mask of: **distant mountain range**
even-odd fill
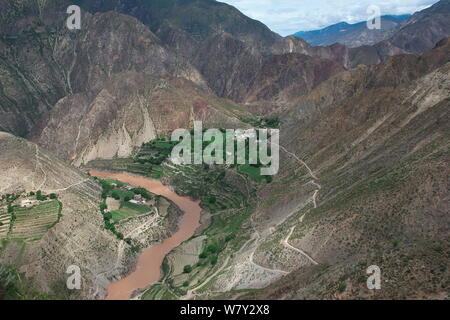
[[[324,46],[336,43],[340,43],[350,47],[356,47],[364,45],[372,45],[388,38],[393,35],[400,25],[412,16],[408,14],[403,15],[385,15],[381,17],[381,29],[377,30],[370,30],[367,28],[366,21],[359,22],[354,24],[350,24],[346,22],[337,23],[322,29],[309,31],[301,31],[294,34],[294,35],[303,39],[312,45],[319,46]]]

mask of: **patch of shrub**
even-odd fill
[[[102,215],[107,208],[107,205],[105,203],[101,203],[99,207],[100,207],[100,211],[102,212]]]
[[[142,188],[133,188],[131,191],[136,194],[139,195],[140,195],[146,199],[149,200],[153,197],[151,195],[146,189]]]
[[[189,273],[192,272],[192,266],[190,265],[185,265],[183,269],[184,274],[185,273]]]
[[[42,194],[41,190],[38,190],[36,193],[36,198],[38,201],[42,201],[46,199],[45,198]]]
[[[212,244],[208,246],[206,250],[208,251],[206,252],[212,253],[216,253],[218,250],[217,246],[213,244]]]
[[[120,196],[118,192],[117,191],[113,191],[111,195],[115,200],[120,200]]]

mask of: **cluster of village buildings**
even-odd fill
[[[145,205],[147,204],[146,200],[142,195],[138,194],[137,194],[133,196],[135,197],[128,202],[139,205]],[[134,188],[128,185],[126,185],[121,187],[120,186],[119,190],[128,191],[130,191]]]
[[[140,205],[145,205],[147,203],[145,198],[141,197],[143,196],[139,194],[134,196],[134,199],[133,199],[128,202]]]
[[[36,204],[40,202],[41,201],[36,200],[24,199],[20,201],[20,207],[22,208],[26,208],[31,207]]]

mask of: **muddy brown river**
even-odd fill
[[[135,270],[123,279],[111,284],[108,288],[107,300],[128,300],[135,290],[142,289],[147,287],[161,278],[161,268],[164,257],[172,250],[194,235],[195,231],[200,225],[200,218],[201,208],[198,202],[193,201],[188,197],[183,197],[178,195],[167,186],[163,185],[160,181],[124,173],[115,173],[103,171],[96,171],[94,170],[89,173],[95,177],[115,179],[129,184],[136,187],[142,187],[155,194],[164,196],[174,202],[184,213],[180,220],[178,231],[170,237],[155,245],[143,251],[139,256]]]

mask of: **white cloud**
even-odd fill
[[[366,20],[368,17],[366,10],[369,5],[376,5],[380,7],[382,15],[391,14],[400,14],[413,13],[421,10],[437,2],[439,0],[328,0],[218,0],[234,6],[248,16],[264,23],[274,31],[279,33],[284,36],[300,31],[319,29],[341,21],[345,21],[349,23],[353,23]]]

